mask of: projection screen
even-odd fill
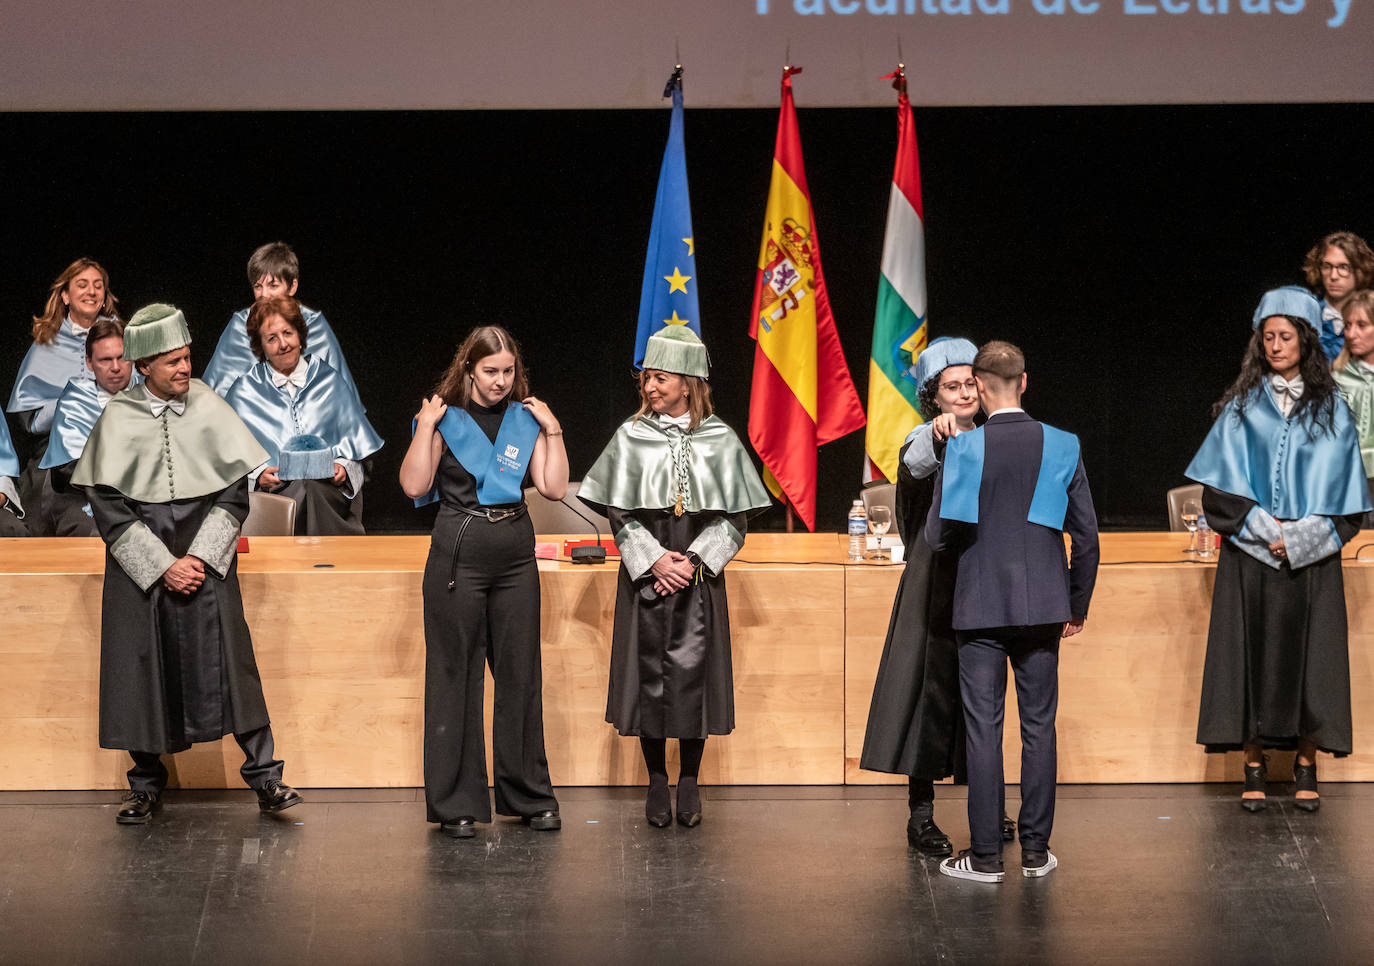
[[[986,105],[1374,101],[1370,0],[680,0],[548,0],[544,2],[405,0],[284,0],[210,3],[203,0],[9,0],[1,9],[0,108],[7,110],[275,109],[638,108],[659,104],[663,83],[678,58],[684,65],[689,106],[747,107],[776,105],[780,71],[786,59],[806,70],[795,82],[801,106],[888,105],[893,93],[879,77],[896,66],[900,44],[914,102],[923,105]]]

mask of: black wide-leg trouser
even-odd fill
[[[558,807],[549,775],[543,735],[539,578],[534,553],[534,532],[528,516],[498,521],[466,516],[445,506],[438,517],[423,580],[426,657],[424,772],[428,821],[441,822],[470,816],[479,821],[491,821],[484,737],[484,671],[490,662],[494,684],[493,757],[496,813],[523,816]]]

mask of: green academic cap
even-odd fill
[[[154,303],[138,310],[127,323],[124,333],[123,359],[133,361],[150,358],[189,345],[192,341],[184,314],[174,306],[162,303]]]
[[[709,361],[706,347],[694,331],[685,325],[667,325],[648,339],[643,360],[643,369],[654,369],[678,374],[707,378],[709,373]]]

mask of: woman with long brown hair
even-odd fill
[[[110,291],[108,273],[93,259],[81,258],[70,264],[53,282],[42,314],[32,318],[33,343],[20,366],[6,411],[15,414],[24,433],[18,441],[23,472],[19,484],[21,501],[33,510],[38,511],[44,473],[37,467],[47,448],[57,403],[69,379],[92,379],[92,374],[86,366],[86,336],[98,319],[118,319],[117,300]],[[41,511],[30,514],[33,535],[47,535]]]
[[[485,762],[483,707],[484,668],[489,659],[494,683],[493,751],[496,813],[519,817],[534,830],[554,830],[562,827],[544,750],[540,640],[540,587],[534,552],[534,532],[523,498],[523,487],[531,483],[546,499],[560,500],[567,490],[568,468],[561,427],[545,403],[530,395],[518,345],[500,326],[483,326],[469,333],[435,391],[416,413],[414,435],[399,472],[402,489],[418,504],[441,501],[423,580],[426,677],[424,768],[428,820],[452,837],[474,837],[476,821],[491,821]]]
[[[658,828],[673,822],[666,762],[666,739],[678,738],[681,763],[676,802],[678,824],[694,828],[703,818],[698,778],[707,736],[729,734],[734,726],[732,663],[724,568],[743,546],[747,513],[770,506],[768,493],[734,431],[712,413],[706,348],[687,326],[668,326],[648,339],[639,380],[640,410],[623,423],[582,482],[577,498],[606,513],[620,556],[606,719],[624,736],[638,736],[649,777],[645,819]]]

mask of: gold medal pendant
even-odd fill
[[[684,511],[682,496],[681,492],[679,490],[674,507],[674,514],[676,517],[680,517]]]

